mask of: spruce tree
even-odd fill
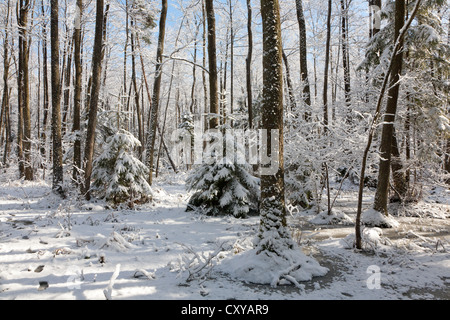
[[[148,169],[138,158],[134,156],[133,151],[142,145],[132,134],[122,129],[113,135],[107,138],[103,153],[94,161],[92,176],[93,180],[92,191],[96,192],[100,197],[103,197],[114,205],[126,202],[130,204],[146,202],[151,199],[151,186],[147,183]]]

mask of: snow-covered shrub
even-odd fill
[[[374,250],[382,248],[384,246],[389,246],[393,244],[387,237],[383,237],[383,233],[382,229],[375,227],[372,228],[366,227],[361,231],[362,244],[362,248],[366,250],[374,251]],[[355,233],[353,233],[340,240],[342,246],[347,249],[351,249],[355,247],[355,242],[356,240]]]
[[[372,227],[387,228],[394,228],[399,226],[399,224],[393,217],[389,215],[387,216],[373,209],[368,209],[362,213],[361,219],[361,223],[366,226]]]
[[[92,174],[93,180],[93,191],[97,192],[100,196],[116,205],[125,202],[133,203],[136,202],[145,202],[151,199],[152,190],[150,186],[147,182],[148,172],[148,168],[137,158],[133,154],[133,150],[141,145],[139,141],[130,133],[122,129],[115,134],[107,138],[103,153],[95,160]]]
[[[333,209],[330,215],[327,210],[321,212],[312,218],[309,222],[314,224],[321,225],[335,225],[340,224],[347,225],[351,225],[354,223],[352,219],[347,215],[343,212],[335,209]]]

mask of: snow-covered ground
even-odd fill
[[[429,201],[414,209],[421,214],[416,217],[406,216],[396,218],[400,225],[394,229],[365,229],[367,252],[356,252],[350,245],[354,226],[348,223],[340,225],[314,225],[308,221],[315,217],[311,213],[295,212],[289,218],[293,238],[301,245],[302,250],[328,269],[327,274],[301,283],[300,288],[283,282],[276,287],[247,283],[226,273],[234,263],[230,259],[251,249],[252,241],[258,230],[259,217],[245,219],[206,217],[185,210],[188,197],[184,185],[184,175],[160,177],[155,186],[155,203],[115,211],[101,202],[87,202],[69,198],[62,200],[53,194],[49,183],[45,181],[28,182],[7,180],[8,174],[0,177],[0,299],[78,299],[162,299],[166,300],[243,299],[257,300],[332,299],[450,299],[450,207],[448,190],[439,189],[433,204]],[[342,212],[354,219],[356,193],[349,188],[338,198],[337,205]]]

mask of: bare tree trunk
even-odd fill
[[[155,176],[158,177],[160,156],[162,152],[162,148],[164,148],[168,157],[170,163],[175,173],[177,173],[176,167],[167,149],[164,139],[164,135],[166,126],[167,114],[171,97],[173,80],[175,75],[175,70],[176,60],[172,60],[172,66],[167,99],[164,113],[163,126],[161,130],[158,125],[157,128],[160,134],[160,142],[158,151],[157,156],[156,165]],[[195,78],[195,57],[194,60],[194,71],[193,69],[194,77],[193,84],[191,94],[191,104],[190,108],[191,114],[193,111],[194,100]],[[175,41],[175,49],[177,48],[179,39],[186,16],[184,16],[180,25]],[[197,36],[199,28],[198,24],[195,38]]]
[[[128,49],[129,33],[129,7],[128,0],[126,0],[125,3],[126,16],[125,29],[126,36],[123,51],[123,77],[122,94],[123,96],[121,100],[122,108],[124,108],[127,103],[128,100],[126,96],[127,96],[127,56]],[[128,124],[127,122],[126,128],[128,131]],[[145,76],[145,72],[143,75]]]
[[[153,179],[154,157],[155,144],[156,136],[156,132],[158,117],[160,95],[160,91],[162,75],[162,62],[164,49],[165,33],[165,29],[168,6],[167,0],[162,0],[162,7],[160,19],[159,30],[157,57],[156,72],[154,85],[153,92],[150,125],[148,133],[146,161],[149,168],[149,173],[148,182],[151,186]]]
[[[349,52],[348,43],[348,7],[345,3],[345,0],[341,0],[341,25],[342,47],[342,56],[344,76],[344,90],[346,106],[347,110],[346,111],[346,121],[349,125],[352,123],[351,96],[350,70]]]
[[[130,38],[131,49],[132,55],[131,54],[132,64],[132,81],[133,83],[136,112],[137,121],[138,127],[138,138],[141,143],[141,147],[139,147],[139,158],[142,159],[143,148],[144,144],[143,131],[143,124],[140,104],[139,99],[137,83],[136,74],[136,65],[135,58],[137,53],[135,43],[135,32],[133,27],[134,23],[132,17],[131,21],[131,25],[133,30],[131,33]]]
[[[229,11],[230,23],[230,78],[231,76],[230,83],[230,115],[233,115],[234,111],[234,44],[235,38],[233,20],[233,13],[232,0],[229,0],[229,7],[230,13]],[[233,121],[231,119],[230,123],[232,127],[233,125]]]
[[[76,133],[74,144],[73,173],[73,180],[78,187],[81,181],[81,170],[82,166],[81,161],[81,131],[80,133],[81,125],[81,105],[82,83],[82,68],[81,53],[82,49],[81,28],[81,22],[83,15],[83,0],[77,0],[77,15],[75,23],[74,38],[74,53],[75,75],[74,100],[73,121],[73,126],[72,131]]]
[[[387,86],[391,73],[392,73],[395,60],[402,46],[403,40],[407,31],[413,20],[418,10],[422,0],[417,0],[417,1],[410,18],[405,25],[396,39],[394,39],[395,43],[392,55],[382,85],[378,98],[375,113],[372,119],[371,125],[369,129],[368,139],[366,147],[365,147],[362,159],[361,169],[359,185],[357,210],[355,222],[355,246],[358,250],[362,248],[361,225],[362,206],[364,189],[365,172],[366,168],[368,155],[372,144],[374,133],[376,129],[378,121],[381,115],[381,108]]]
[[[53,178],[52,189],[62,195],[63,195],[63,156],[62,147],[61,124],[61,90],[60,81],[59,58],[59,11],[58,0],[51,0],[51,62],[52,96],[52,137],[53,145],[52,149],[53,159]]]
[[[3,158],[3,164],[6,165],[9,157],[10,150],[10,146],[13,141],[12,140],[11,131],[10,110],[10,104],[11,88],[9,88],[9,93],[7,94],[7,98],[5,104],[4,114],[5,132],[5,144]]]
[[[303,100],[305,104],[306,111],[305,112],[304,117],[308,122],[311,117],[311,96],[309,80],[308,71],[307,45],[306,38],[306,25],[304,16],[302,0],[296,0],[296,9],[298,22],[299,26],[300,42],[300,67],[301,77],[303,88]]]
[[[30,98],[29,67],[29,56],[28,33],[28,13],[31,8],[31,4],[29,0],[21,0],[19,3],[19,35],[20,39],[19,44],[19,51],[21,52],[19,55],[19,78],[20,94],[22,95],[21,118],[21,130],[23,133],[22,145],[23,157],[23,171],[25,180],[33,180],[33,170],[31,162],[31,121]]]
[[[41,134],[40,139],[40,150],[41,154],[45,159],[46,153],[46,148],[47,130],[49,107],[49,95],[48,72],[48,52],[47,45],[48,47],[47,34],[47,23],[45,19],[46,12],[44,6],[44,0],[41,0],[41,6],[43,19],[42,28],[42,48],[43,70],[43,117]]]
[[[291,111],[295,110],[297,106],[296,107],[296,102],[291,77],[289,65],[287,55],[286,56],[284,49],[282,52],[282,56],[284,63],[286,71],[286,78],[288,89],[289,104]]]
[[[219,124],[219,110],[218,87],[217,57],[216,50],[215,15],[213,4],[213,0],[205,0],[205,5],[208,28],[208,49],[209,71],[210,108],[209,109],[209,128],[214,129],[218,128]]]
[[[329,121],[328,116],[328,89],[329,67],[330,52],[331,34],[331,24],[332,4],[332,0],[328,0],[328,4],[327,27],[327,34],[326,39],[325,58],[323,90],[323,123],[325,132],[327,132],[328,128]]]
[[[202,36],[202,67],[203,65],[202,72],[203,93],[204,95],[204,122],[203,126],[205,131],[208,127],[208,117],[206,116],[208,113],[209,108],[208,107],[208,93],[205,68],[206,70],[206,56],[207,58],[206,49],[207,45],[206,40],[206,32],[207,34],[206,26],[206,22],[207,18],[206,17],[205,0],[202,0],[202,27],[203,31]],[[180,116],[179,114],[178,112],[178,116]]]
[[[393,181],[393,187],[395,194],[393,200],[399,201],[403,201],[406,195],[408,189],[407,186],[406,178],[401,158],[400,151],[397,140],[396,132],[394,127],[392,139],[391,166]]]
[[[104,20],[104,0],[97,0],[96,21],[94,45],[94,48],[92,60],[92,83],[89,108],[89,116],[85,149],[84,160],[85,164],[84,181],[84,185],[83,192],[87,200],[90,200],[90,182],[93,166],[93,158],[95,141],[95,137],[97,121],[97,112],[98,108],[102,63]]]
[[[67,116],[69,111],[70,99],[70,91],[71,75],[72,63],[73,43],[73,39],[68,41],[68,48],[66,54],[66,64],[64,72],[64,90],[63,94],[62,127],[62,135],[66,134],[67,122]],[[68,30],[66,36],[69,37]]]
[[[450,136],[447,136],[446,141],[444,141],[445,145],[444,166],[446,173],[450,175]],[[446,100],[447,106],[447,114],[450,114],[450,97],[449,86],[444,90],[446,90],[447,96],[447,102]],[[450,18],[449,16],[448,23],[447,44],[448,45],[450,45]],[[446,184],[450,185],[450,177],[445,180]]]
[[[402,69],[403,55],[403,51],[399,51],[394,58],[392,70],[390,77],[390,87],[388,93],[386,112],[384,116],[384,120],[380,148],[380,158],[378,178],[378,183],[374,203],[374,209],[386,215],[389,214],[387,210],[389,189],[390,173],[392,150],[392,140],[394,129],[394,125],[397,108],[397,104],[400,86],[399,82]],[[397,39],[404,25],[405,15],[405,6],[404,1],[396,1],[395,12],[395,32],[394,39]],[[403,47],[403,40],[399,45]]]
[[[5,21],[5,32],[3,44],[3,91],[1,107],[0,118],[0,134],[2,137],[3,128],[5,128],[5,145],[8,139],[7,129],[7,125],[9,105],[9,87],[8,82],[10,61],[9,50],[9,30],[10,8],[10,0],[7,0],[7,11]]]
[[[150,126],[150,121],[149,123],[151,113],[152,105],[152,101],[149,87],[146,74],[143,56],[144,55],[140,54],[140,62],[142,73],[142,75],[145,87],[147,94],[148,101],[149,105],[149,115],[147,124],[147,128],[151,127]],[[140,50],[141,46],[140,45],[140,41],[138,37],[137,40],[137,48],[138,46],[140,53],[141,51]],[[143,134],[143,139],[145,139],[145,134]]]
[[[447,138],[445,153],[444,167],[446,172],[446,173],[450,175],[450,138]],[[450,179],[449,177],[446,181],[446,183],[450,185]]]
[[[264,71],[263,82],[263,96],[262,119],[263,129],[267,130],[267,140],[262,143],[267,146],[267,152],[272,161],[269,165],[276,166],[276,172],[266,172],[261,174],[261,218],[259,236],[258,252],[270,252],[280,255],[280,251],[293,248],[287,239],[291,239],[286,227],[285,190],[284,182],[283,135],[283,83],[281,29],[279,5],[278,0],[261,0],[261,11],[263,26],[263,67]],[[272,155],[272,143],[276,143],[277,150]],[[261,164],[261,170],[267,169],[267,164]],[[278,132],[278,139],[272,136],[274,131]]]
[[[191,90],[191,95],[190,112],[193,113],[195,112],[194,108],[196,105],[195,91],[196,83],[196,74],[197,54],[197,47],[198,41],[197,39],[200,27],[200,23],[198,25],[196,21],[196,28],[194,46],[194,60],[193,69],[192,74],[193,72],[193,78]],[[173,73],[171,76],[171,81],[172,79]]]
[[[247,89],[248,111],[248,123],[249,129],[253,129],[253,106],[252,87],[251,70],[251,66],[253,51],[253,43],[252,20],[252,13],[251,0],[247,0],[248,22],[247,26],[248,40],[248,54],[246,60],[246,83]]]

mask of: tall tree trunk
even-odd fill
[[[363,198],[364,188],[365,172],[367,164],[368,155],[371,147],[378,121],[381,116],[381,108],[387,86],[396,61],[396,58],[401,50],[403,41],[408,29],[416,15],[421,4],[421,0],[417,0],[411,16],[405,25],[401,30],[397,38],[393,40],[395,41],[392,55],[386,72],[378,98],[375,110],[375,113],[372,119],[371,125],[369,128],[368,140],[363,154],[361,168],[358,195],[357,212],[355,222],[355,246],[358,250],[362,248],[361,221]]]
[[[348,40],[348,13],[349,7],[345,4],[346,0],[341,0],[341,26],[342,48],[342,56],[344,76],[344,90],[346,106],[346,122],[350,125],[352,122],[351,98],[350,67],[349,55]]]
[[[19,0],[16,5],[17,24],[19,28],[18,50],[17,89],[18,109],[17,116],[18,114],[17,125],[17,154],[18,162],[19,176],[21,179],[24,175],[24,168],[23,145],[23,103],[23,63],[23,38],[21,28],[21,8],[22,4]]]
[[[300,44],[300,69],[301,77],[303,88],[303,99],[305,106],[306,110],[304,114],[304,118],[309,121],[311,117],[311,96],[309,80],[308,71],[307,43],[306,30],[306,25],[304,15],[302,0],[296,0],[296,6],[297,18],[299,26]]]
[[[246,85],[247,89],[248,111],[248,123],[249,129],[253,129],[253,105],[252,88],[251,69],[251,65],[253,53],[253,43],[252,20],[252,11],[251,0],[247,0],[247,7],[248,17],[247,22],[248,44],[248,54],[246,60]]]
[[[126,105],[128,100],[127,97],[127,60],[128,45],[129,37],[129,7],[128,0],[125,1],[126,19],[125,34],[126,34],[124,47],[123,50],[123,72],[122,97],[121,102],[122,106],[122,110],[124,109]],[[126,127],[127,131],[128,129],[128,124]],[[144,75],[145,77],[145,72]]]
[[[21,0],[18,2],[19,8],[19,17],[18,21],[19,33],[19,76],[18,89],[21,96],[21,104],[19,112],[19,129],[21,138],[23,157],[19,160],[23,163],[19,166],[21,172],[23,167],[23,173],[25,180],[33,180],[33,170],[31,162],[31,121],[30,98],[29,67],[29,56],[28,33],[28,14],[31,4],[29,0]]]
[[[400,150],[398,144],[395,128],[394,127],[392,138],[391,167],[393,179],[393,186],[395,194],[392,200],[402,201],[406,195],[408,189],[406,177],[405,173],[403,169],[403,164],[401,159]]]
[[[74,34],[74,53],[75,75],[74,98],[73,121],[73,126],[72,131],[75,133],[73,167],[73,180],[79,187],[81,180],[80,171],[82,167],[81,160],[81,105],[82,83],[82,65],[81,56],[82,50],[81,27],[81,23],[83,15],[83,0],[77,0],[77,9]]]
[[[196,22],[196,27],[194,45],[194,58],[193,70],[192,72],[193,78],[191,90],[191,97],[190,108],[189,108],[191,113],[194,113],[196,108],[195,107],[197,103],[196,104],[195,92],[196,82],[196,77],[197,53],[197,49],[198,39],[197,39],[200,27],[200,24]],[[172,79],[173,73],[171,76],[171,81]]]
[[[205,0],[205,5],[208,29],[208,50],[209,72],[210,107],[209,110],[209,128],[214,129],[218,128],[219,124],[219,110],[218,87],[217,57],[216,51],[216,47],[215,14],[213,4],[213,0]]]
[[[47,22],[45,16],[46,14],[44,6],[44,0],[41,0],[41,6],[43,22],[42,25],[42,48],[43,70],[43,117],[41,134],[40,139],[40,148],[41,156],[46,157],[46,151],[47,129],[49,108],[49,94],[48,71],[48,53],[47,46],[48,48],[47,33]]]
[[[203,93],[204,95],[204,114],[205,114],[203,123],[204,129],[205,131],[208,127],[208,117],[206,116],[209,112],[208,99],[208,93],[205,68],[206,70],[206,55],[207,57],[206,49],[207,45],[206,40],[207,36],[206,35],[207,31],[206,26],[206,22],[207,18],[206,17],[205,0],[202,0],[202,27],[203,31],[202,36],[202,67],[203,65],[202,72]],[[180,116],[179,114],[178,112],[178,116]]]
[[[230,115],[232,116],[234,112],[234,45],[235,37],[233,21],[233,13],[232,0],[229,0],[229,7],[230,13],[229,11],[230,21],[230,79]],[[233,126],[233,122],[231,119],[230,122],[231,126]]]
[[[286,227],[285,190],[284,182],[283,137],[283,82],[281,30],[279,4],[278,0],[261,0],[261,11],[263,26],[263,94],[262,121],[263,129],[267,131],[267,141],[263,141],[263,145],[267,145],[267,151],[272,163],[268,164],[261,164],[262,171],[269,166],[277,168],[275,172],[261,172],[261,217],[259,236],[258,252],[269,252],[278,254],[285,249],[291,249],[292,245],[285,239],[291,239]],[[272,153],[272,143],[275,143],[278,150]],[[279,134],[278,138],[273,136],[275,132]]]
[[[3,43],[3,90],[1,106],[0,117],[0,136],[2,136],[3,128],[5,128],[5,145],[8,139],[7,129],[7,125],[9,105],[9,87],[8,83],[9,73],[10,60],[9,51],[9,30],[10,8],[10,0],[7,0],[7,11],[5,21],[5,31]]]
[[[66,66],[64,72],[64,90],[63,94],[62,127],[62,135],[66,134],[67,122],[67,116],[69,111],[70,99],[70,93],[71,75],[72,63],[73,43],[73,39],[68,41],[68,48],[66,54]],[[65,37],[69,37],[69,32],[68,30]]]
[[[445,154],[444,163],[444,168],[446,172],[446,173],[450,175],[450,136],[448,136],[446,140]],[[450,113],[450,96],[449,91],[447,86],[447,112]],[[450,18],[449,16],[448,30],[447,45],[450,45]],[[450,176],[446,181],[447,184],[450,185]]]
[[[90,182],[93,166],[93,157],[94,151],[97,120],[97,114],[99,98],[100,85],[102,66],[103,47],[104,17],[104,0],[97,0],[95,33],[93,57],[92,58],[92,82],[89,109],[89,113],[87,133],[84,158],[85,165],[84,180],[84,185],[83,192],[87,200],[90,200]]]
[[[52,189],[62,195],[63,195],[63,156],[62,147],[61,124],[61,90],[60,81],[59,58],[59,9],[58,0],[51,0],[51,62],[52,96],[52,136],[53,172]]]
[[[153,178],[154,156],[155,145],[158,116],[160,96],[160,91],[162,75],[162,64],[164,48],[165,34],[165,29],[168,6],[167,0],[162,0],[162,6],[159,27],[159,32],[157,53],[157,57],[156,72],[154,86],[153,91],[152,104],[150,124],[148,135],[147,148],[147,164],[149,168],[149,172],[148,183],[152,185]]]
[[[24,57],[23,64],[24,100],[23,118],[24,122],[24,143],[25,173],[25,180],[33,180],[34,176],[32,162],[31,158],[32,148],[31,124],[30,85],[29,66],[30,48],[31,38],[32,37],[28,38],[28,14],[31,9],[32,11],[32,3],[28,0],[23,1],[24,8],[23,16],[23,30],[24,32],[23,37],[24,37],[23,48],[24,52],[23,59]]]
[[[390,87],[388,93],[386,112],[384,117],[380,149],[380,157],[378,179],[378,183],[374,203],[374,209],[386,215],[389,214],[387,210],[389,189],[390,172],[392,149],[392,141],[395,118],[397,110],[397,104],[400,86],[399,82],[402,69],[403,56],[403,52],[401,49],[394,58],[393,62],[392,71],[390,77]],[[405,23],[405,5],[404,1],[395,1],[395,26],[394,39],[398,39],[399,34]],[[403,39],[400,45],[403,46]]]
[[[220,99],[219,99],[221,114],[221,122],[220,120],[221,125],[225,125],[227,122],[227,98],[226,94],[227,90],[227,81],[228,59],[228,53],[229,43],[228,38],[229,28],[227,28],[227,35],[225,41],[226,43],[225,48],[225,52],[224,61],[222,61],[221,61],[219,70],[221,70],[222,75],[220,82]],[[223,66],[223,62],[224,62],[224,68]]]
[[[447,138],[445,153],[444,167],[446,172],[446,173],[450,175],[450,138]],[[449,178],[445,180],[448,185],[450,185],[450,178]]]
[[[3,164],[7,166],[7,161],[9,157],[11,143],[13,142],[11,132],[10,110],[10,103],[11,89],[10,87],[5,104],[6,108],[4,110],[5,135],[5,142],[3,158]]]
[[[288,90],[289,105],[291,110],[289,111],[293,112],[296,108],[296,102],[291,78],[290,69],[287,56],[284,50],[282,52],[282,56],[284,63],[286,71],[286,79]]]
[[[139,158],[142,159],[142,155],[144,142],[143,133],[143,119],[141,111],[141,106],[139,100],[139,96],[137,83],[136,70],[136,54],[137,54],[135,42],[135,37],[137,37],[133,28],[134,24],[133,17],[131,20],[132,31],[130,37],[131,50],[132,54],[131,53],[132,65],[132,79],[134,91],[134,97],[135,103],[136,113],[138,128],[138,138],[142,145],[139,148]]]
[[[327,28],[326,44],[325,53],[324,79],[323,86],[323,122],[325,133],[328,129],[329,120],[328,117],[328,90],[329,68],[330,51],[331,41],[331,24],[332,4],[332,0],[328,0]]]

